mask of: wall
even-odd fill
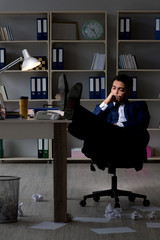
[[[108,14],[108,76],[108,80],[113,78],[115,74],[115,68],[116,46],[116,14],[117,10],[160,10],[160,1],[156,0],[129,0],[131,1],[125,0],[100,0],[96,1],[90,0],[79,0],[81,1],[73,0],[29,0],[25,1],[21,0],[0,0],[1,7],[0,11],[99,11],[106,10]]]

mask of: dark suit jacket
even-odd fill
[[[126,101],[124,109],[125,116],[127,120],[127,122],[124,122],[124,128],[142,130],[144,130],[148,128],[150,117],[148,110],[148,108],[146,102],[142,101],[138,101],[132,102]],[[107,109],[104,111],[100,110],[102,109],[97,105],[94,111],[95,114],[101,116],[101,117],[106,119],[106,121],[112,123],[116,123],[118,119],[118,108],[115,107],[113,103],[109,103]]]

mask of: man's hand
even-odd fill
[[[117,101],[116,97],[118,96],[113,95],[112,91],[104,101],[105,104],[107,104],[111,102],[117,102]]]

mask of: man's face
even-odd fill
[[[115,80],[112,85],[111,92],[115,97],[117,99],[114,101],[118,102],[122,102],[128,99],[129,94],[130,96],[130,91],[127,90],[124,83],[120,81],[116,80]]]

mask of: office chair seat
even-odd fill
[[[113,174],[112,179],[111,185],[111,189],[106,190],[98,191],[93,192],[92,194],[86,195],[82,198],[84,199],[80,201],[80,205],[83,207],[87,206],[86,205],[86,199],[90,198],[94,198],[92,199],[97,202],[100,200],[100,197],[109,196],[115,199],[115,208],[119,208],[120,207],[119,198],[120,196],[124,196],[128,197],[129,201],[133,202],[137,198],[142,198],[143,200],[143,204],[144,206],[148,206],[150,205],[150,201],[148,200],[147,199],[146,195],[145,195],[134,193],[130,191],[123,190],[117,189],[117,183],[116,168],[111,168],[113,169],[108,169],[108,172]],[[92,170],[94,169],[92,165]]]

